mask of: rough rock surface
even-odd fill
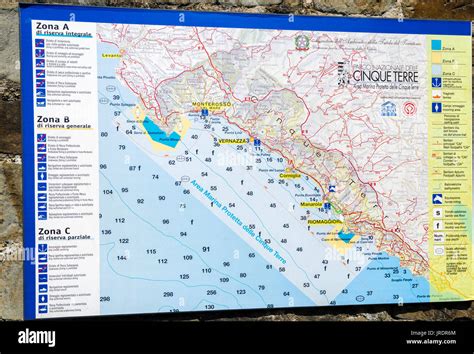
[[[22,319],[23,314],[22,305],[22,246],[21,137],[18,30],[17,0],[0,0],[0,83],[0,289],[0,319],[13,320]],[[474,19],[474,6],[472,0],[274,0],[85,0],[54,1],[44,0],[39,2],[82,5],[109,6],[128,6],[150,8],[177,8],[191,10],[247,12],[283,13],[346,16],[376,16],[385,17]],[[403,306],[390,305],[333,307],[271,311],[252,311],[235,313],[224,316],[220,314],[207,314],[195,319],[224,320],[295,321],[322,321],[326,320],[359,321],[463,320],[474,319],[474,306],[472,302],[463,303],[407,305]],[[186,318],[181,315],[173,318]]]

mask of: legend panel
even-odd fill
[[[98,268],[99,237],[98,184],[98,137],[97,88],[95,84],[96,72],[96,38],[92,35],[96,28],[92,24],[36,21],[32,27],[32,67],[34,91],[35,181],[35,232],[37,257],[35,267],[35,313],[37,317],[56,317],[61,313],[95,313],[98,308],[98,294],[99,274],[94,270]]]
[[[429,248],[431,292],[432,301],[450,301],[469,297],[472,281],[471,275],[472,263],[472,138],[471,59],[471,38],[455,38],[451,36],[429,36],[427,45],[428,51],[429,103],[428,107],[429,121],[429,197],[430,202],[429,223],[430,237]]]

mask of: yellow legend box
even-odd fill
[[[427,56],[430,60],[427,71],[429,96],[428,113],[429,128],[428,141],[429,165],[429,220],[428,224],[429,234],[430,296],[432,301],[468,300],[474,297],[473,283],[472,230],[472,109],[471,88],[472,46],[471,37],[435,36],[427,36]],[[436,71],[442,65],[441,75]]]

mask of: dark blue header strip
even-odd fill
[[[22,20],[33,19],[68,21],[73,20],[83,22],[165,25],[209,27],[243,28],[320,31],[339,32],[387,33],[408,34],[445,35],[456,35],[471,36],[471,22],[467,21],[437,20],[423,20],[405,19],[401,22],[397,19],[340,17],[298,16],[267,14],[261,14],[181,11],[173,10],[156,10],[123,8],[71,6],[59,5],[37,5],[21,4]]]

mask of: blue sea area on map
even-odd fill
[[[346,243],[350,242],[350,241],[354,236],[355,234],[352,232],[348,231],[346,232],[342,230],[341,229],[338,233],[339,238]]]
[[[153,141],[157,142],[170,147],[174,148],[180,140],[180,135],[174,131],[168,136],[165,131],[164,131],[152,121],[149,117],[145,117],[143,124],[147,132]]]
[[[335,300],[338,305],[358,304],[393,303],[408,303],[425,302],[429,301],[430,286],[428,281],[425,277],[419,276],[413,276],[408,269],[400,267],[400,262],[398,258],[390,256],[383,251],[378,257],[384,260],[373,260],[346,288],[347,292],[339,295]],[[398,271],[394,273],[394,268]],[[386,274],[390,274],[389,278]]]
[[[112,190],[109,194],[101,194],[100,204],[101,220],[101,268],[100,272],[101,294],[101,313],[106,314],[181,311],[199,311],[213,309],[264,308],[271,303],[274,307],[313,306],[314,302],[310,299],[274,268],[268,268],[268,262],[243,240],[244,235],[238,235],[191,194],[183,194],[183,187],[176,187],[176,180],[163,169],[122,132],[117,131],[113,122],[114,112],[120,109],[123,116],[133,120],[130,107],[121,108],[108,104],[100,104],[99,111],[101,132],[108,132],[107,137],[100,141],[100,162],[108,166],[100,174],[100,189]],[[115,59],[102,59],[102,53],[113,53],[117,48],[106,44],[99,44],[99,76],[109,78],[99,80],[99,98],[110,97],[106,87],[115,86],[124,103],[139,102],[117,79],[110,79],[115,73]],[[140,166],[140,170],[130,170],[131,165]],[[122,151],[118,149],[119,145],[127,147]],[[165,201],[160,201],[159,196],[166,196]],[[156,174],[160,179],[151,179]]]

